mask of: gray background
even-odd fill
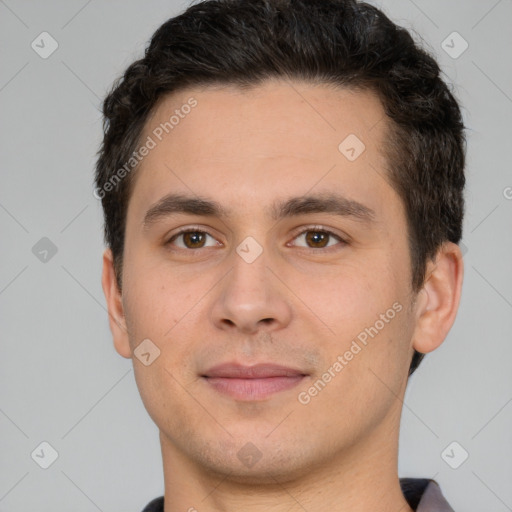
[[[164,493],[158,431],[141,404],[130,361],[122,358],[113,349],[101,286],[102,214],[99,203],[92,195],[93,166],[101,135],[100,101],[114,80],[134,58],[141,56],[147,40],[162,22],[181,11],[189,3],[170,1],[63,1],[0,0],[1,69],[0,73],[1,145],[0,223],[2,235],[0,274],[1,355],[0,362],[0,511],[140,511],[149,500]],[[512,182],[510,153],[512,0],[389,0],[376,3],[395,21],[415,31],[437,56],[463,105],[468,132],[467,205],[464,234],[466,272],[461,306],[455,325],[442,347],[427,357],[410,381],[405,400],[400,441],[399,476],[435,477],[453,508],[467,512],[512,510],[512,377],[510,372],[512,320]],[[45,60],[30,45],[45,30],[58,42],[58,49]],[[457,58],[450,57],[441,44],[455,30],[468,42],[469,48]],[[56,461],[46,470],[37,465],[50,453],[36,449],[45,440],[59,453]],[[45,236],[57,247],[57,254],[45,256],[33,247]],[[460,444],[448,450],[450,463],[459,464],[465,449],[470,457],[455,470],[440,455],[453,440]],[[462,48],[462,40],[450,38],[446,42],[456,54]]]

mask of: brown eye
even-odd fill
[[[196,248],[204,246],[205,238],[205,234],[200,232],[187,232],[183,234],[183,242],[187,248]]]
[[[316,231],[309,231],[305,238],[308,244],[315,246],[313,247],[318,247],[322,248],[326,246],[330,235],[324,232]]]
[[[203,231],[195,230],[186,230],[188,231],[183,231],[175,235],[169,240],[168,245],[175,245],[178,247],[185,249],[198,249],[202,248],[207,247],[206,242],[208,237],[215,241],[209,234]],[[180,241],[181,238],[181,243],[173,243],[176,241]],[[217,245],[214,243],[209,246]]]
[[[297,236],[295,240],[301,240],[304,242],[301,244],[296,244],[299,246],[314,249],[321,249],[336,245],[336,242],[345,242],[339,236],[329,231],[323,230],[314,229],[310,229],[303,232]]]

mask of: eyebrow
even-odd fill
[[[307,195],[276,202],[269,209],[269,217],[275,221],[304,214],[321,213],[333,214],[369,224],[374,223],[376,215],[374,210],[361,203],[338,194],[330,193]],[[168,194],[148,209],[144,217],[143,226],[145,231],[161,219],[177,214],[187,214],[201,216],[224,218],[229,218],[233,216],[230,211],[217,202],[203,197],[193,197],[181,194]]]

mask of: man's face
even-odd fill
[[[397,194],[387,182],[383,149],[387,125],[381,104],[373,94],[296,83],[267,82],[245,93],[235,87],[190,89],[165,98],[147,124],[141,141],[149,136],[157,143],[140,164],[127,212],[122,299],[128,335],[116,338],[116,350],[127,357],[147,338],[161,351],[159,357],[147,367],[134,357],[135,376],[146,409],[159,428],[164,450],[218,475],[233,473],[242,479],[285,478],[317,466],[361,456],[361,445],[373,450],[395,439],[401,408],[400,399],[405,388],[415,322],[411,290],[411,264],[407,242],[405,210]],[[224,210],[220,217],[205,211],[182,212],[174,205],[144,216],[170,193],[216,203]],[[198,101],[160,141],[153,132],[192,97]],[[290,372],[262,367],[263,374],[242,373],[253,365],[276,365],[289,368]],[[215,371],[214,367],[227,363],[242,366],[239,376],[234,368]],[[339,210],[324,207],[328,198],[338,200]],[[343,210],[343,199],[354,202]],[[183,228],[193,233],[177,235]]]

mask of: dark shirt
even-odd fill
[[[410,507],[416,512],[455,512],[445,499],[442,494],[439,485],[434,480],[417,478],[401,478],[400,483],[402,492]],[[164,512],[164,497],[162,496],[153,500],[144,508],[142,512]]]

